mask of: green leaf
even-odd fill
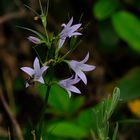
[[[41,33],[29,28],[25,27],[17,26],[17,27],[31,32],[35,34],[36,36],[37,34],[37,38],[38,36],[41,40],[46,41],[46,37]]]
[[[114,27],[114,28],[118,34],[120,38],[127,42],[128,43],[130,47],[136,51],[140,52],[140,20],[134,15],[130,13],[125,11],[122,11],[117,13],[112,16],[112,23]]]
[[[59,112],[63,113],[68,111],[70,101],[70,97],[69,99],[67,92],[63,89],[57,85],[53,85],[51,89],[49,97],[48,104],[52,106],[54,110],[55,109],[58,113]]]
[[[113,27],[111,22],[107,20],[108,21],[100,23],[99,28],[99,33],[98,31],[99,35],[99,43],[98,48],[103,50],[104,51],[108,53],[112,53],[113,52],[117,49],[118,45],[118,43],[120,39],[118,36],[118,35],[114,29],[114,27]]]
[[[91,130],[91,128],[95,130],[96,128],[96,123],[94,118],[95,116],[94,117],[93,112],[91,108],[84,110],[81,112],[80,113],[77,119],[78,124],[84,128],[89,129],[87,130]]]
[[[107,109],[108,111],[107,110],[107,115],[108,117],[107,118],[109,119],[114,111],[119,101],[120,97],[120,89],[116,87],[113,92],[112,99],[111,100],[111,104],[107,104],[109,105]],[[108,102],[109,102],[109,101],[108,100]]]
[[[85,98],[82,96],[78,96],[80,97],[77,97],[70,99],[69,110],[70,114],[72,114],[76,113],[81,106],[84,105],[85,101]]]
[[[120,95],[120,91],[119,88],[115,88],[113,92],[112,98],[110,99],[108,98],[96,106],[94,107],[93,112],[93,113],[95,117],[94,122],[95,120],[95,128],[97,128],[93,131],[96,133],[97,133],[98,137],[101,139],[106,139],[108,137],[109,129],[109,120],[111,116],[114,111],[117,104],[119,100]],[[114,138],[117,130],[117,127],[114,133]]]
[[[118,86],[120,89],[121,93],[120,98],[126,101],[129,100],[134,99],[140,97],[140,68],[136,68],[128,72],[126,76],[119,81],[118,82]]]
[[[48,133],[50,133],[57,136],[65,137],[69,138],[73,138],[77,139],[84,138],[87,136],[87,131],[81,127],[78,126],[72,123],[68,122],[60,122],[53,124],[49,126],[48,131]]]
[[[119,127],[118,123],[116,123],[116,125],[113,135],[112,140],[117,140],[118,127]]]
[[[103,20],[107,18],[112,15],[117,8],[118,6],[118,1],[116,0],[99,0],[95,5],[93,8],[93,10],[95,17],[99,20]]]
[[[36,83],[39,94],[42,98],[43,99],[45,100],[46,90],[47,92],[47,86],[44,85],[38,82],[39,83]]]

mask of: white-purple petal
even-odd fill
[[[75,33],[71,33],[69,36],[69,37],[82,35],[82,34],[78,32],[73,32]]]
[[[40,69],[41,73],[42,75],[48,68],[48,66],[44,66]]]
[[[66,38],[62,39],[60,39],[59,42],[58,48],[61,48],[62,47],[64,43]]]
[[[86,86],[87,84],[87,80],[86,76],[83,71],[82,71],[79,69],[76,71],[75,72],[85,84]]]
[[[72,60],[68,62],[71,68],[74,70],[76,69],[79,63],[78,61]]]
[[[26,88],[30,86],[28,82],[26,82],[25,85]]]
[[[20,68],[20,69],[32,77],[34,73],[34,70],[32,68],[28,67],[24,67]]]
[[[66,27],[70,27],[72,25],[73,21],[73,16],[67,24]]]
[[[88,61],[89,57],[89,52],[88,52],[85,58],[81,61],[79,62],[82,63],[86,63]]]
[[[76,74],[75,77],[71,82],[72,86],[74,84],[77,84],[80,80]]]
[[[78,88],[74,86],[70,86],[68,89],[68,90],[73,92],[78,93],[80,94],[81,92]]]
[[[41,70],[40,69],[39,59],[36,57],[34,61],[34,62],[33,66],[35,71]]]
[[[72,93],[70,92],[72,91],[66,90],[69,96],[70,99]]]
[[[64,87],[65,87],[73,82],[72,81],[73,76],[70,76],[72,77],[59,81],[59,84],[63,86]]]
[[[79,27],[80,29],[81,24],[77,24],[70,27],[70,33],[75,32]]]
[[[92,65],[84,64],[83,64],[79,66],[81,70],[86,72],[87,71],[91,71],[95,69],[96,67]]]
[[[34,80],[39,82],[43,84],[45,83],[45,82],[42,76],[40,77],[41,78]]]

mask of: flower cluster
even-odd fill
[[[81,79],[84,83],[85,84],[87,84],[87,80],[86,76],[84,72],[91,71],[95,69],[95,66],[91,65],[85,64],[88,60],[89,58],[89,54],[88,52],[86,56],[82,61],[70,60],[65,60],[69,66],[74,72],[75,74],[69,78],[57,82],[59,86],[66,90],[70,98],[72,92],[80,94],[81,93],[79,89],[75,86],[74,85],[78,83]],[[42,65],[44,66],[40,67],[39,59],[36,57],[33,64],[33,68],[27,67],[22,67],[21,70],[25,72],[25,73],[29,75],[29,80],[26,81],[26,87],[30,86],[33,83],[37,81],[43,84],[45,84],[45,82],[43,78],[43,74],[51,67],[47,62],[43,63],[49,65]],[[58,34],[59,38],[56,49],[58,51],[54,51],[58,53],[59,50],[61,49],[65,42],[67,38],[76,37],[83,34],[77,31],[81,26],[81,24],[78,24],[72,25],[73,21],[73,16],[67,24],[62,24],[63,30]],[[30,37],[29,35],[28,40],[37,45],[41,44],[43,39],[39,37],[31,36]],[[62,57],[59,56],[59,57],[53,57],[53,59],[55,58],[55,63],[59,62],[60,64],[60,60],[63,61]],[[48,62],[51,60],[47,60]],[[59,54],[54,54],[57,55]]]

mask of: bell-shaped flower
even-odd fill
[[[35,44],[40,44],[41,42],[42,41],[38,38],[33,36],[29,36],[27,39],[31,42]]]
[[[29,75],[33,81],[37,81],[43,84],[45,83],[43,78],[42,75],[48,68],[48,66],[46,66],[40,67],[39,61],[37,57],[36,57],[34,61],[33,68],[29,67],[21,67],[20,69]],[[26,86],[27,88],[30,84],[30,82],[26,82]]]
[[[71,77],[70,78],[59,81],[59,83],[58,84],[67,91],[67,92],[70,98],[72,93],[70,92],[74,92],[80,94],[81,94],[80,90],[76,87],[73,85],[79,82],[81,80],[76,76],[73,80],[73,76]]]
[[[86,76],[84,72],[89,71],[91,71],[95,69],[95,66],[86,64],[84,64],[88,61],[89,57],[89,53],[87,53],[86,57],[81,61],[80,62],[78,61],[73,60],[69,61],[68,60],[68,64],[69,64],[71,68],[82,81],[86,84],[87,84],[87,80]]]
[[[59,42],[58,48],[61,48],[63,45],[67,37],[69,37],[69,38],[73,36],[83,35],[75,30],[78,30],[80,28],[81,24],[78,24],[72,25],[73,21],[73,16],[67,24],[62,24],[61,26],[65,28],[60,32],[59,37],[60,37]]]

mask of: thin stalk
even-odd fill
[[[41,115],[39,123],[39,130],[43,131],[42,130],[42,128],[44,116],[46,108],[48,102],[49,94],[51,87],[51,85],[48,85],[46,93],[45,100],[41,113]]]
[[[49,0],[47,2],[47,7],[46,16],[48,16],[49,4]]]
[[[59,59],[58,60],[57,62],[59,63],[65,59],[63,58],[65,58],[73,51],[69,50],[68,52]],[[58,53],[58,52],[57,51],[57,53]]]
[[[46,19],[48,15],[49,5],[49,0],[47,2],[47,10],[45,16],[46,14]],[[49,41],[48,33],[46,29],[47,25],[47,21],[46,23],[45,32],[47,37],[48,43]]]
[[[43,62],[37,50],[36,51],[36,47],[37,45],[33,46],[32,47],[37,55],[39,59],[41,64],[43,65]]]
[[[53,74],[52,76],[52,73],[53,69],[51,67],[50,72],[49,76],[50,76],[47,84],[47,88],[45,97],[45,101],[41,112],[41,115],[38,127],[39,128],[40,138],[42,135],[43,121],[44,119],[45,111],[47,106],[49,95],[51,88],[52,84],[51,83]]]
[[[45,27],[43,24],[45,32],[47,39],[47,40],[49,44],[50,45],[50,43],[48,33],[46,29],[46,25]],[[50,46],[49,46],[49,47],[50,47]]]

